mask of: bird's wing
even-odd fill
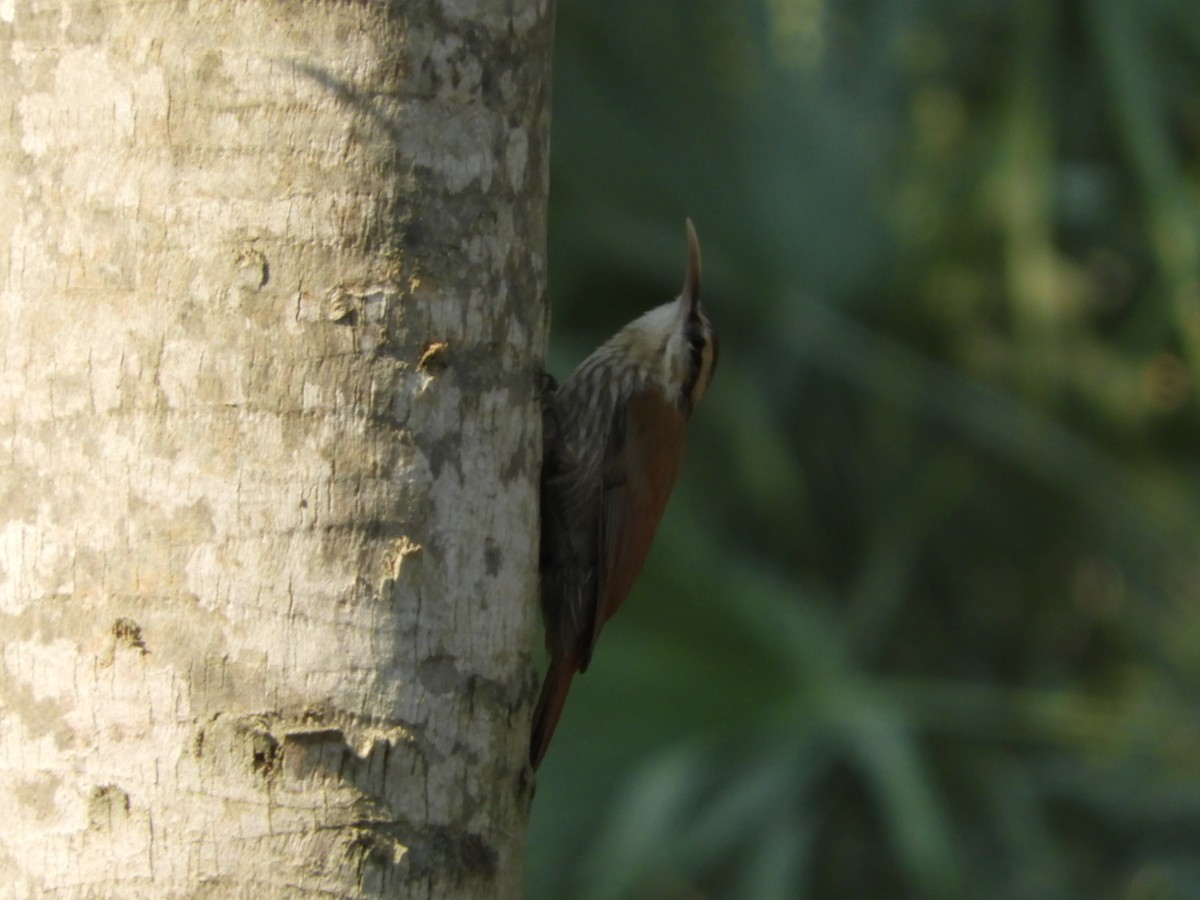
[[[585,670],[600,631],[626,598],[643,566],[678,473],[684,451],[686,419],[683,414],[656,389],[648,387],[632,398],[626,407],[623,422],[614,423],[608,457],[611,462],[605,473],[605,483],[599,507],[598,547],[599,573],[595,618],[581,668]]]

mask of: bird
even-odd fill
[[[536,771],[544,757],[559,720],[575,673],[586,672],[601,630],[626,599],[645,562],[682,463],[688,420],[713,379],[719,352],[718,336],[700,301],[701,263],[699,242],[691,219],[686,219],[687,261],[681,294],[633,320],[587,357],[559,387],[550,379],[543,386],[543,459],[541,481],[540,587],[548,665],[532,720],[529,763]]]

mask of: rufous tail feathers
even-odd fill
[[[559,658],[552,660],[542,685],[538,702],[534,714],[530,750],[530,764],[536,770],[542,761],[555,730],[564,707],[576,669],[571,661]]]

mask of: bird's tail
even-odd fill
[[[530,764],[536,770],[542,761],[561,715],[576,669],[570,659],[553,658],[543,682],[537,706],[534,713],[530,747]]]

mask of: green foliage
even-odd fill
[[[645,574],[576,687],[538,782],[527,866],[530,898],[1180,898],[1200,896],[1200,434],[1195,383],[1200,370],[1200,165],[1200,6],[1193,0],[847,0],[657,0],[560,0],[556,65],[551,218],[554,371],[562,375],[598,341],[648,306],[671,297],[683,272],[683,216],[695,219],[704,251],[704,301],[722,336],[721,367],[693,422],[689,460]]]

